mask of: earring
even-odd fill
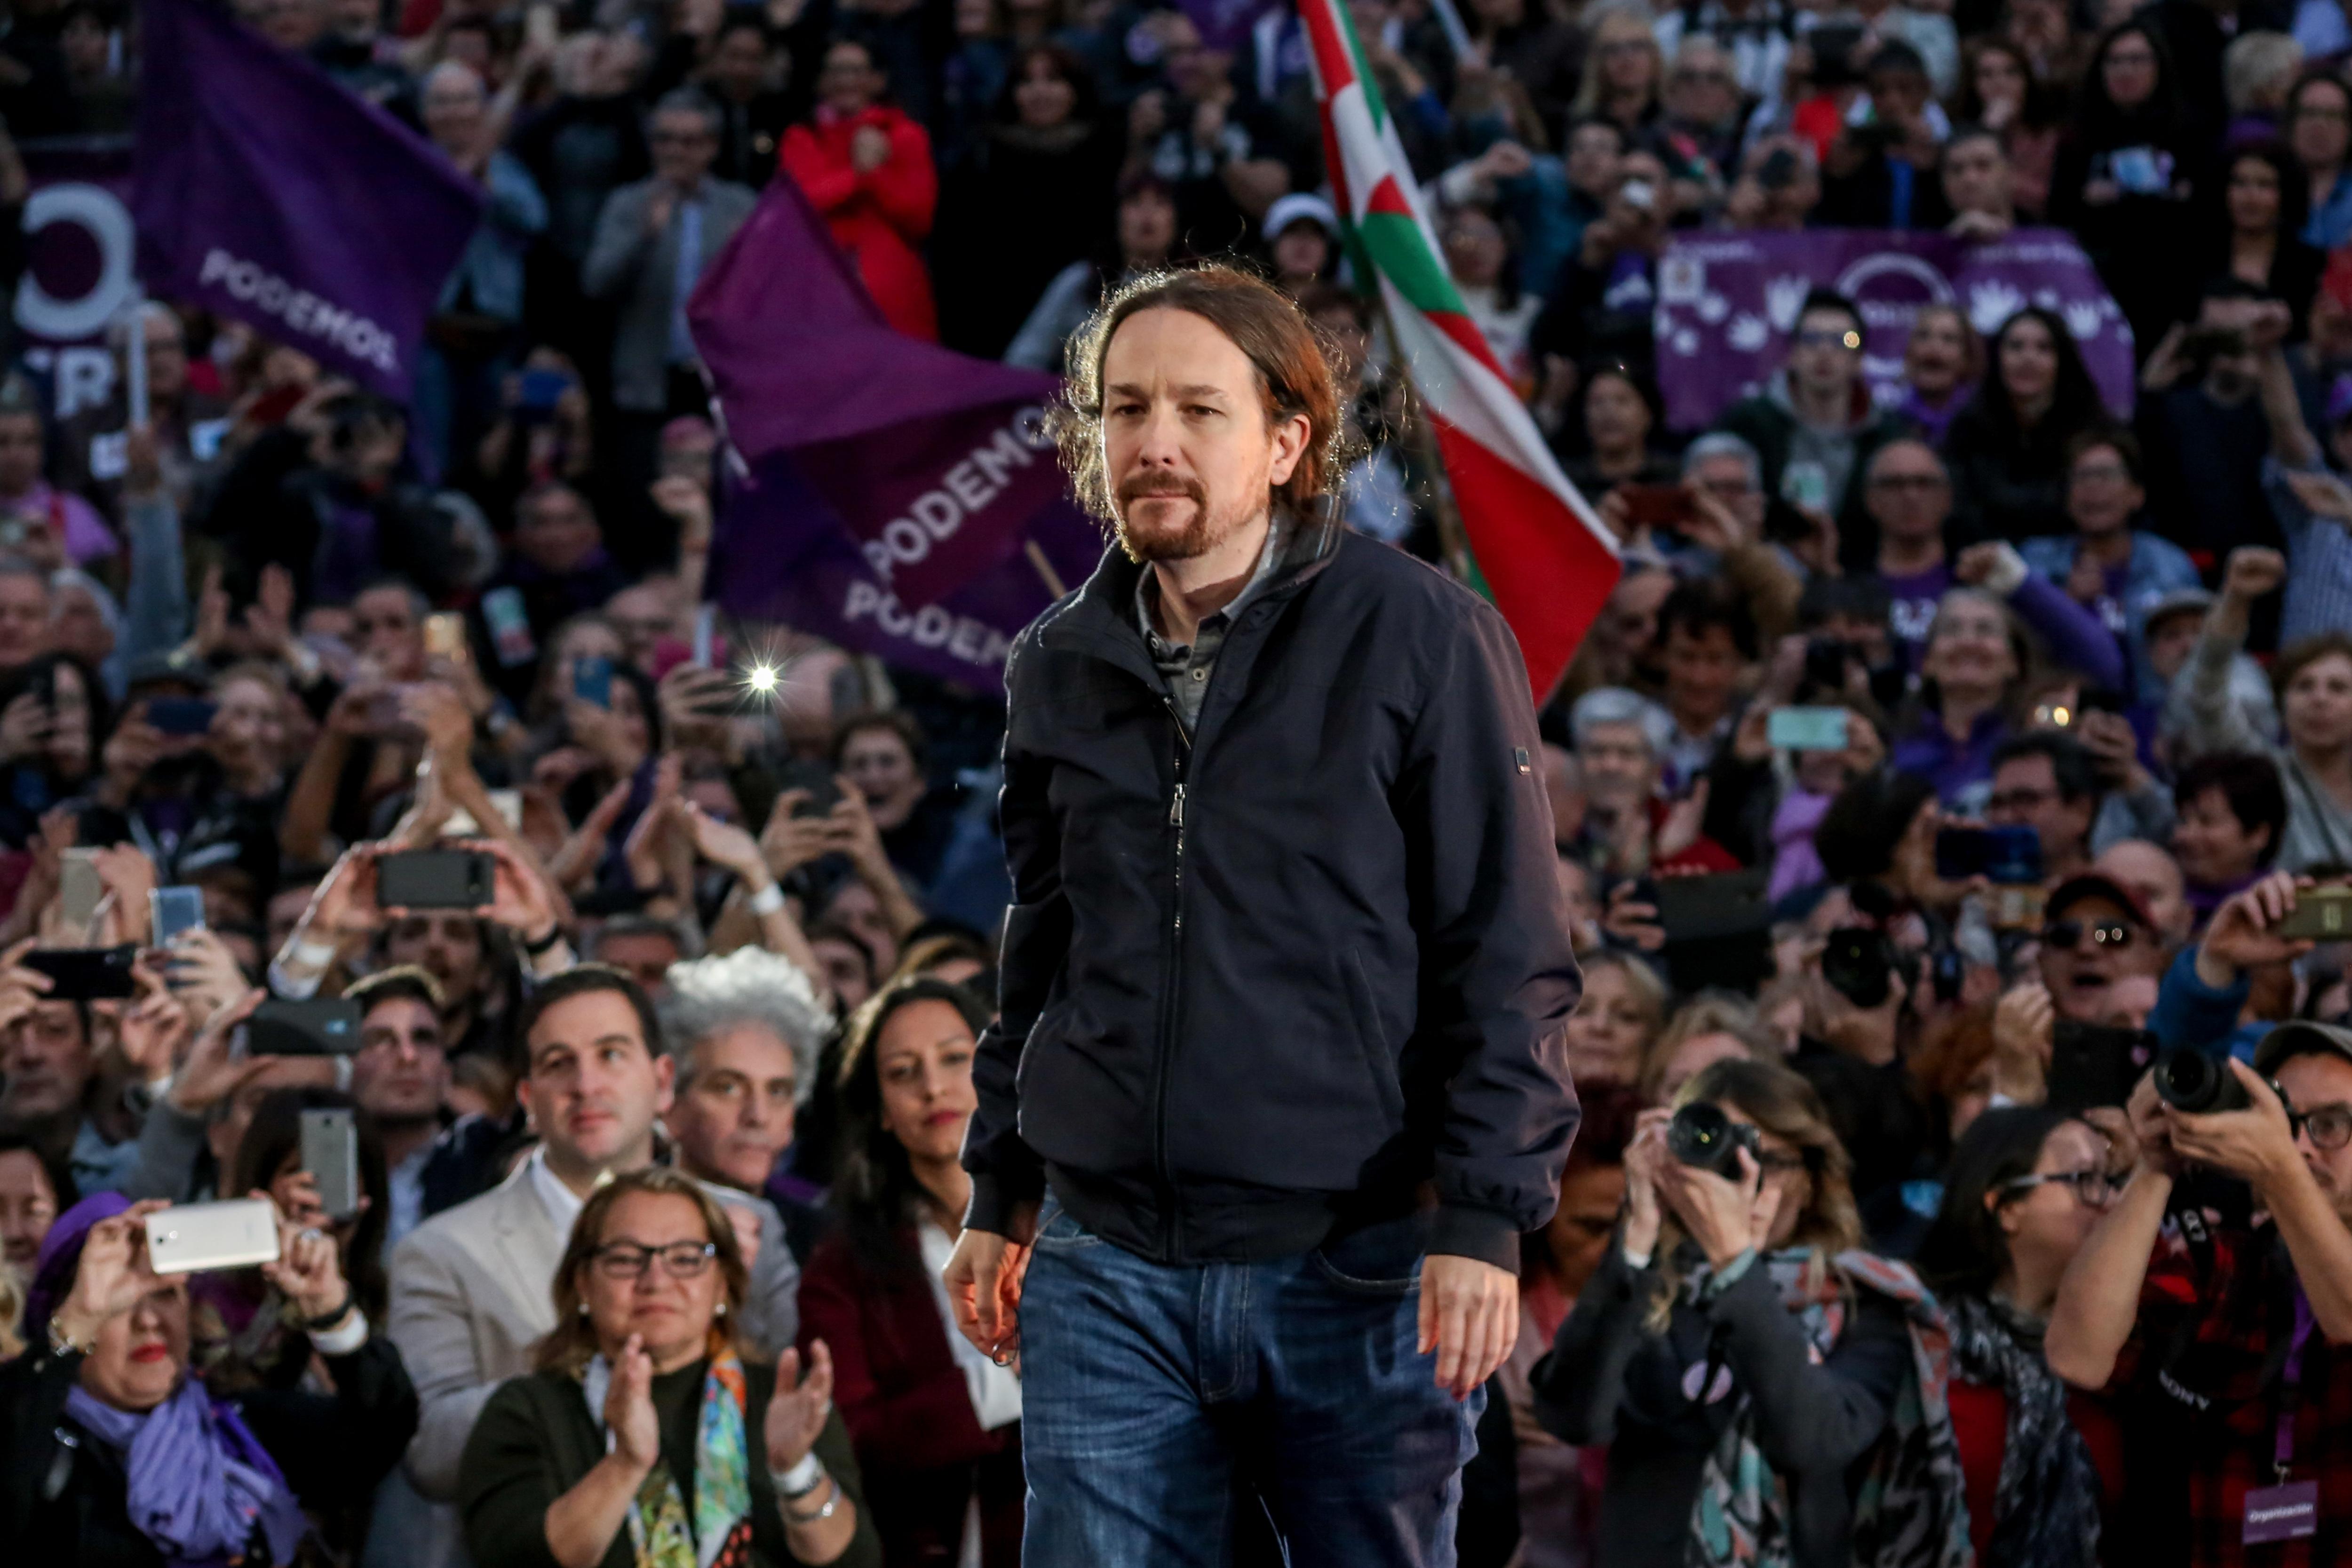
[[[723,1319],[727,1311],[727,1303],[722,1300],[716,1304],[715,1316]]]
[[[583,1301],[578,1305],[578,1315],[584,1320],[591,1315],[589,1305]]]

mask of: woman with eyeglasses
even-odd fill
[[[482,1410],[463,1455],[459,1496],[469,1554],[480,1565],[557,1564],[563,1568],[782,1568],[788,1564],[877,1566],[881,1557],[846,1432],[832,1405],[833,1366],[822,1342],[810,1346],[806,1373],[793,1350],[773,1367],[742,1360],[733,1336],[748,1279],[734,1229],[715,1200],[688,1176],[658,1165],[615,1177],[586,1199],[553,1280],[557,1326],[539,1346],[537,1372],[500,1385]]]
[[[2121,1493],[2121,1438],[2114,1418],[2092,1396],[2070,1393],[2042,1356],[2042,1334],[2063,1271],[2128,1174],[2113,1173],[2109,1137],[2088,1122],[2045,1107],[2011,1106],[1986,1110],[1971,1123],[1950,1161],[1942,1206],[1916,1259],[1951,1324],[1953,1373],[1948,1396],[1967,1482],[1970,1534],[1979,1562],[2031,1568],[2096,1568],[2103,1507]]]
[[[1969,1561],[1959,1463],[1941,1392],[1942,1323],[1924,1289],[1906,1267],[1864,1251],[1845,1154],[1811,1086],[1786,1066],[1727,1059],[1705,1068],[1684,1088],[1677,1107],[1712,1106],[1731,1121],[1737,1178],[1680,1162],[1668,1151],[1666,1112],[1645,1112],[1626,1160],[1626,1206],[1619,1230],[1532,1380],[1538,1419],[1564,1441],[1609,1448],[1593,1563],[1601,1568],[1782,1561],[1801,1568],[1886,1563],[1955,1568]]]

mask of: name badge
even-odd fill
[[[2316,1532],[2318,1482],[2304,1481],[2249,1490],[2246,1494],[2242,1540],[2245,1545],[2309,1537]]]

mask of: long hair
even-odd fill
[[[310,1110],[358,1110],[352,1095],[321,1086],[280,1088],[268,1092],[258,1103],[231,1161],[226,1193],[236,1195],[267,1187],[289,1157],[300,1152],[300,1114]],[[372,1118],[362,1112],[354,1117],[361,1190],[369,1201],[341,1250],[341,1262],[355,1300],[364,1311],[380,1320],[388,1299],[388,1284],[383,1261],[383,1239],[390,1217],[391,1194],[382,1144]]]
[[[1101,522],[1115,526],[1119,520],[1115,480],[1107,471],[1103,441],[1104,355],[1118,326],[1141,310],[1169,308],[1196,315],[1217,328],[1250,359],[1270,425],[1303,415],[1309,421],[1308,439],[1290,477],[1273,489],[1276,500],[1300,513],[1336,488],[1341,468],[1339,447],[1342,433],[1338,390],[1331,368],[1308,322],[1293,301],[1262,279],[1224,265],[1145,274],[1118,289],[1069,342],[1066,390],[1048,424],[1080,503]]]
[[[2000,1226],[1997,1205],[2005,1183],[2031,1173],[2051,1132],[2074,1118],[2046,1106],[2014,1106],[1988,1110],[1976,1118],[1956,1148],[1948,1170],[1942,1205],[1916,1258],[1919,1273],[1938,1295],[1987,1296],[2011,1261],[2007,1237]]]
[[[2277,185],[2278,205],[2272,229],[2279,253],[2286,251],[2299,241],[2308,216],[2311,182],[2287,147],[2275,139],[2264,139],[2231,148],[2223,161],[2215,227],[2226,246],[2230,229],[2226,208],[2228,183],[2239,163],[2252,160],[2271,170]]]
[[[1694,1077],[1676,1098],[1676,1107],[1705,1101],[1738,1110],[1762,1129],[1795,1147],[1803,1157],[1811,1188],[1789,1244],[1811,1250],[1815,1267],[1824,1267],[1828,1258],[1859,1246],[1864,1232],[1851,1186],[1851,1162],[1815,1089],[1803,1077],[1779,1062],[1733,1058],[1715,1062]],[[1654,1331],[1663,1331],[1683,1284],[1677,1251],[1687,1237],[1669,1208],[1664,1210],[1654,1255],[1659,1262],[1660,1281],[1646,1321]]]
[[[905,1231],[915,1223],[926,1198],[903,1144],[883,1122],[877,1055],[881,1034],[893,1016],[908,1005],[929,1000],[952,1006],[977,1037],[990,1021],[990,1009],[968,989],[930,976],[916,975],[891,983],[860,1006],[849,1019],[838,1077],[842,1124],[839,1163],[830,1201],[845,1225],[847,1239],[862,1262],[879,1274],[900,1273],[919,1267],[919,1258],[906,1245]]]
[[[2169,150],[2178,150],[2183,140],[2177,73],[2167,43],[2158,29],[2135,17],[2115,26],[2098,39],[2078,85],[2073,136],[2084,151],[2096,153],[2139,142],[2150,142]],[[2155,54],[2156,84],[2147,100],[2134,110],[2119,106],[2108,96],[2104,79],[2104,59],[2118,39],[2134,33],[2144,39]]]
[[[1986,346],[1985,372],[1975,400],[1995,430],[2013,438],[2027,430],[2002,378],[2000,361],[2003,343],[2021,322],[2030,320],[2042,325],[2052,341],[2057,365],[2051,405],[2031,430],[2037,446],[2054,437],[2053,450],[2061,450],[2074,435],[2103,416],[2104,405],[2073,333],[2059,312],[2038,305],[2028,305],[2011,314]]]
[[[1987,106],[1975,83],[1978,60],[1990,52],[2006,56],[2016,65],[2025,81],[2024,93],[2017,122],[2025,129],[2041,130],[2052,124],[2057,116],[2051,89],[2036,75],[2032,59],[2018,44],[2000,35],[1986,35],[1965,44],[1952,120],[1958,124],[1983,124]]]
[[[695,1204],[702,1215],[707,1238],[715,1247],[726,1312],[709,1327],[711,1353],[734,1345],[731,1325],[738,1321],[748,1291],[748,1273],[732,1226],[719,1202],[692,1178],[670,1167],[655,1165],[614,1177],[590,1194],[578,1215],[553,1279],[551,1292],[556,1319],[554,1327],[534,1348],[533,1367],[577,1376],[599,1351],[593,1321],[583,1310],[581,1278],[593,1264],[610,1211],[623,1196],[638,1193],[682,1197]]]

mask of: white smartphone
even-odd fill
[[[354,1113],[346,1108],[307,1109],[299,1112],[299,1142],[302,1168],[313,1175],[322,1205],[331,1217],[341,1222],[359,1213],[360,1180]]]
[[[104,895],[104,885],[96,862],[96,848],[74,847],[64,850],[60,867],[60,912],[67,926],[77,932],[87,933]]]
[[[263,1199],[239,1199],[212,1203],[175,1205],[146,1215],[145,1223],[150,1264],[158,1276],[243,1267],[277,1261],[280,1254],[274,1205]]]

